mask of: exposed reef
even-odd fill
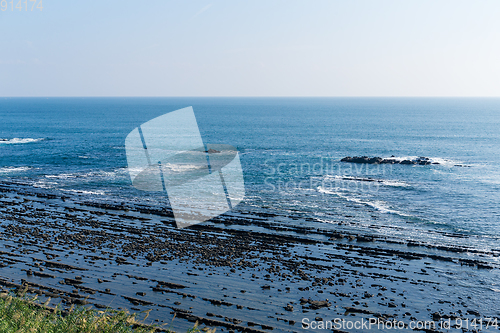
[[[392,158],[372,157],[363,156],[359,157],[358,156],[352,157],[348,156],[341,159],[341,162],[357,163],[364,164],[391,164],[414,165],[420,165],[441,164],[438,162],[432,162],[429,158],[425,157],[420,157],[413,159],[397,159],[392,156],[390,157]]]

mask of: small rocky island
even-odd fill
[[[432,162],[429,158],[425,157],[420,157],[413,159],[397,159],[391,156],[391,158],[373,157],[369,157],[365,156],[357,157],[358,156],[352,157],[348,156],[341,159],[341,162],[357,163],[364,164],[393,164],[416,165],[421,165],[440,164],[437,162]]]

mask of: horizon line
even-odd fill
[[[55,95],[41,96],[23,96],[0,96],[0,98],[500,98],[500,96],[453,96],[455,95],[447,96],[399,96],[365,96],[361,95],[357,96],[285,96],[236,96],[222,96],[224,95],[216,96],[162,96],[126,95],[128,96],[120,95],[113,95],[101,96],[97,95],[69,96],[59,96]]]

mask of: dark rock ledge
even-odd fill
[[[352,157],[348,156],[341,159],[341,162],[357,163],[364,164],[392,164],[415,165],[421,165],[440,164],[437,162],[431,162],[430,158],[424,157],[419,157],[415,159],[409,160],[410,159],[404,160],[397,160],[391,156],[391,158],[373,157],[369,157],[365,156],[357,157],[358,156]]]

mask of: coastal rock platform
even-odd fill
[[[476,250],[465,247],[423,243],[415,240],[397,240],[374,234],[370,235],[324,227],[305,216],[294,216],[304,221],[303,227],[280,224],[278,215],[252,212],[241,209],[210,222],[176,230],[171,212],[117,203],[96,203],[34,191],[28,186],[2,182],[0,190],[0,287],[6,289],[27,287],[30,293],[38,294],[41,300],[51,298],[51,305],[61,304],[68,309],[72,304],[92,306],[98,309],[110,307],[138,312],[150,310],[148,320],[182,332],[192,327],[195,321],[225,332],[302,332],[302,320],[369,319],[412,321],[439,321],[445,318],[460,318],[463,322],[499,316],[497,292],[476,297],[483,289],[474,288],[474,281],[485,281],[499,275],[500,269],[494,261],[486,259],[500,257],[500,250]],[[453,278],[457,276],[470,276],[470,283],[457,284]],[[357,223],[346,216],[339,224]]]

